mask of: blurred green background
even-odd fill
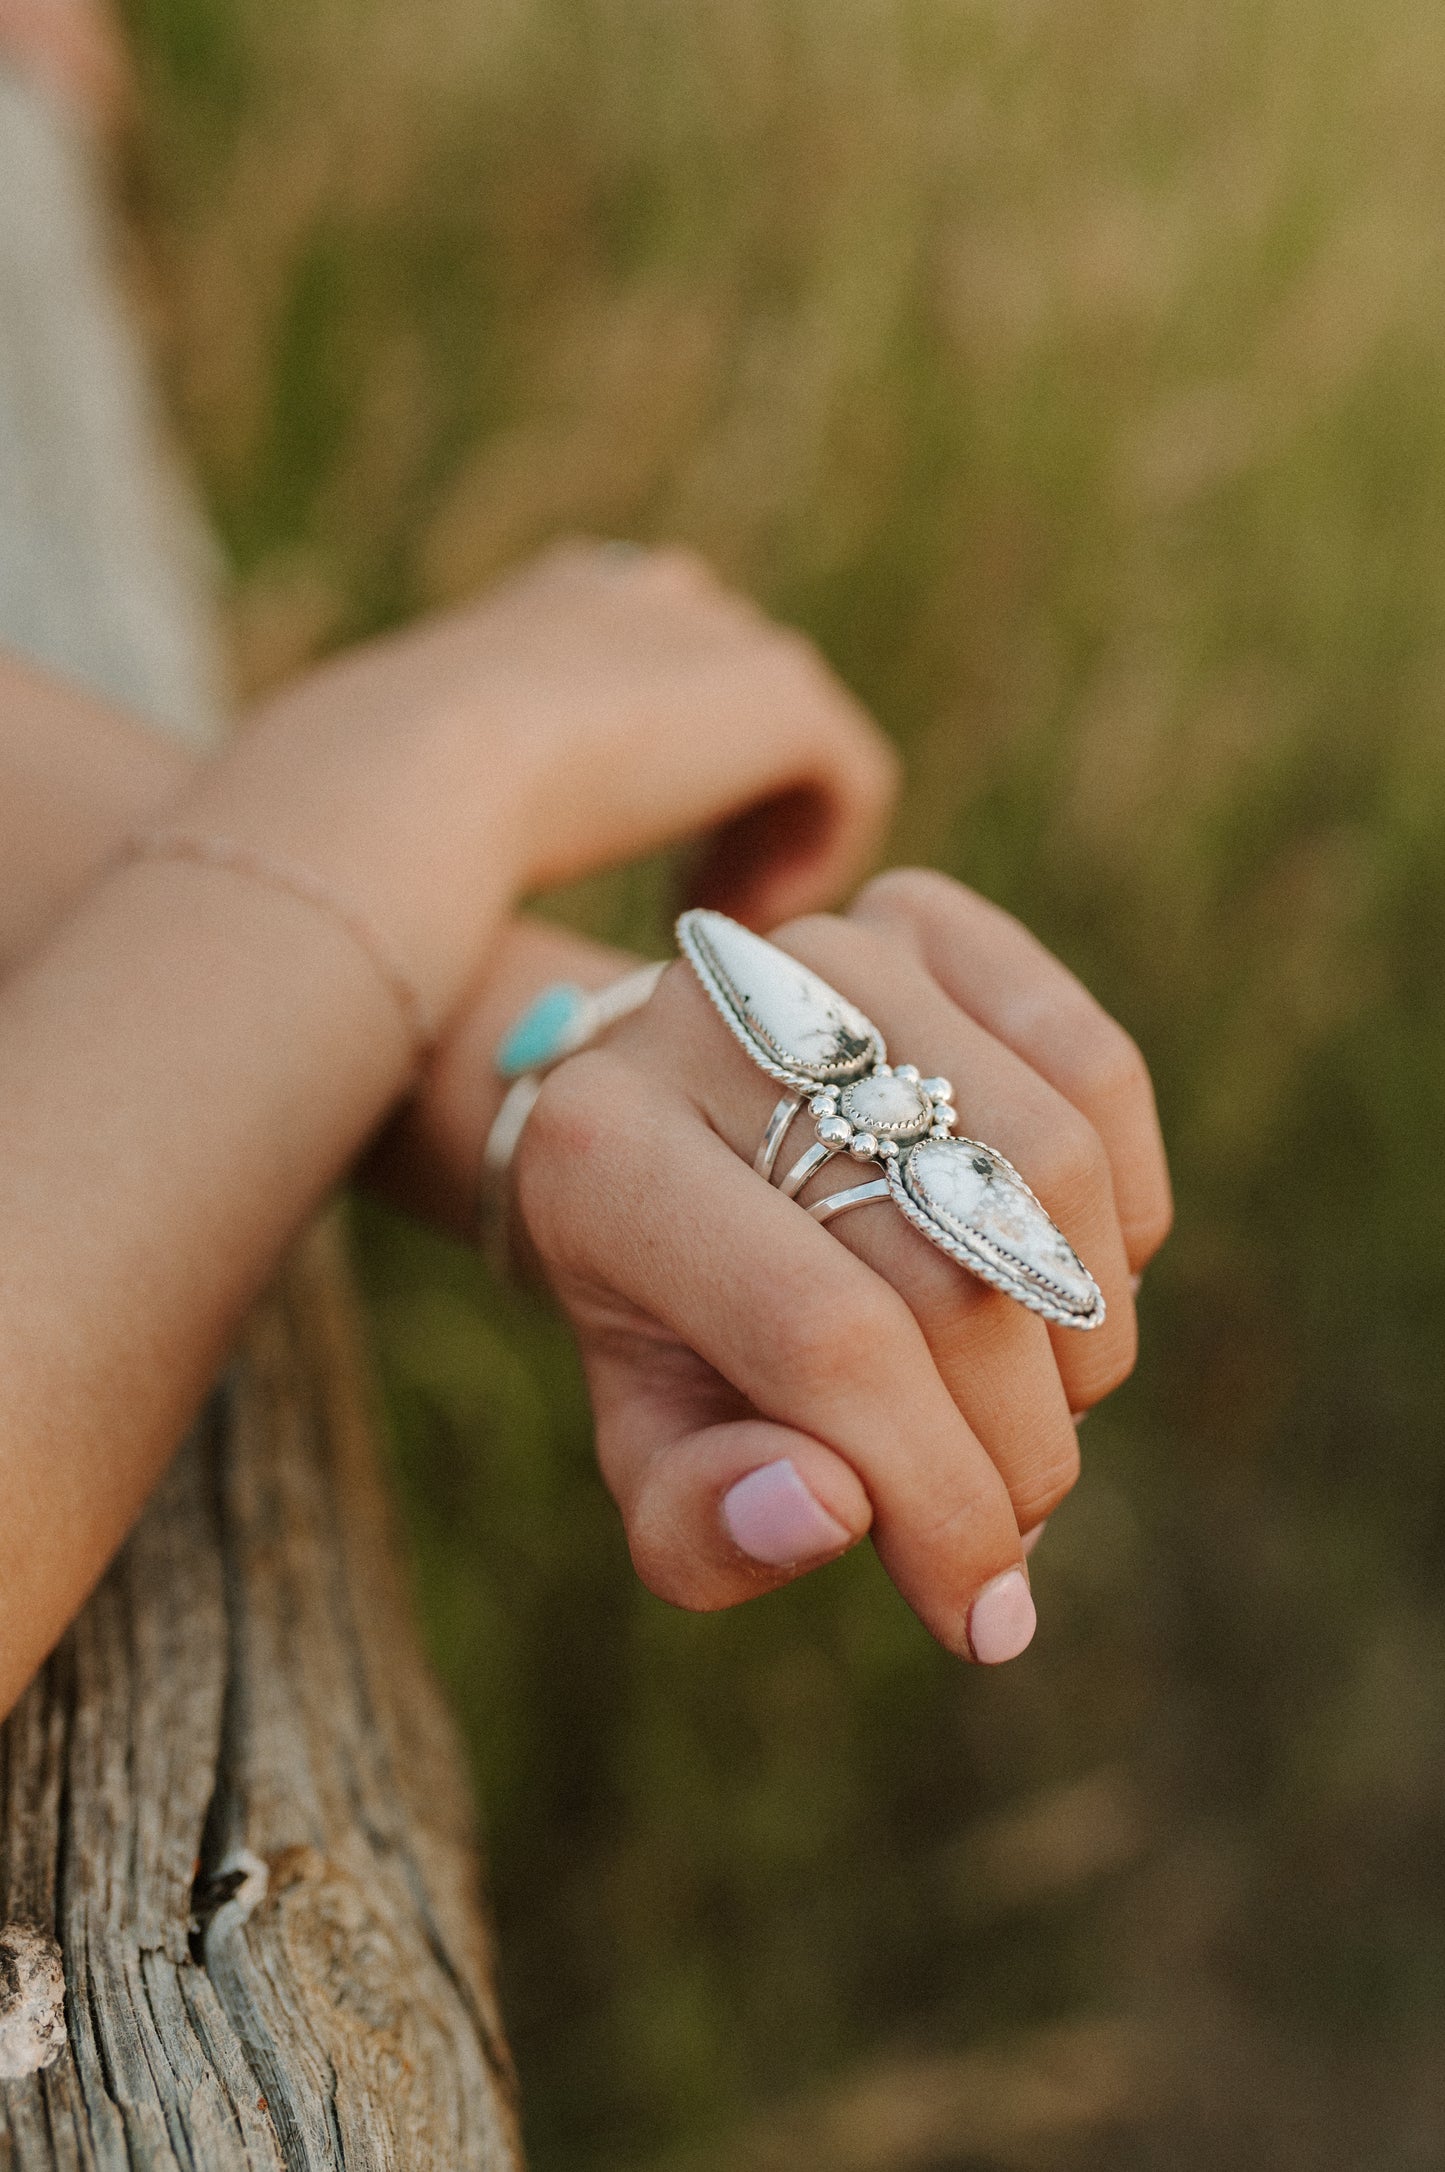
[[[685,1619],[640,1591],[590,1461],[585,1407],[564,1336],[460,1253],[367,1210],[358,1221],[426,1624],[475,1758],[535,2172],[983,2172],[983,2168],[1436,2168],[1445,2158],[1445,1459],[1441,1420],[1445,1073],[1445,20],[1432,0],[132,0],[128,0],[143,107],[130,191],[156,339],[235,577],[236,656],[261,686],[328,646],[469,590],[561,530],[685,539],[818,640],[907,751],[910,781],[894,854],[947,867],[1020,912],[1125,1019],[1154,1064],[1178,1181],[1179,1231],[1147,1282],[1139,1376],[1086,1428],[1086,1478],[1035,1559],[1042,1631],[1026,1661],[986,1678],[941,1656],[863,1556],[730,1617]],[[554,901],[579,923],[660,949],[667,871],[649,867]]]

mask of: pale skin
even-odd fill
[[[535,989],[559,975],[599,985],[628,961],[508,915],[528,890],[708,829],[715,841],[699,894],[777,937],[864,1004],[891,1043],[958,1081],[964,1122],[1019,1163],[1103,1284],[1110,1319],[1091,1337],[1051,1330],[944,1261],[887,1209],[863,1209],[825,1230],[761,1184],[745,1165],[776,1093],[736,1049],[680,965],[636,1021],[555,1072],[524,1138],[515,1176],[525,1232],[579,1337],[597,1412],[599,1452],[644,1579],[682,1606],[723,1607],[783,1581],[871,1533],[904,1596],[949,1649],[979,1657],[978,1595],[1021,1566],[1025,1541],[1075,1481],[1076,1414],[1118,1384],[1134,1357],[1131,1283],[1169,1226],[1168,1182],[1146,1071],[1127,1037],[1017,923],[943,877],[894,873],[865,888],[843,920],[820,917],[877,849],[895,770],[876,732],[813,652],[675,553],[619,564],[581,547],[556,553],[470,610],[328,667],[265,706],[235,748],[199,771],[133,724],[13,663],[0,674],[0,958],[21,959],[0,987],[0,1444],[10,1508],[0,1533],[0,1706],[8,1706],[98,1576],[205,1391],[240,1318],[309,1212],[371,1142],[374,1179],[450,1228],[471,1228],[482,1141],[497,1103],[490,1052]],[[304,863],[381,927],[447,1031],[412,1099],[405,1021],[365,953],[320,911],[223,870],[153,862],[110,865],[123,837],[160,815]],[[765,1561],[739,1544],[735,1482],[786,1465],[828,1543]]]

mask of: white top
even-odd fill
[[[0,65],[0,643],[84,681],[197,747],[215,743],[224,711],[213,606],[215,555],[161,428],[139,347],[116,283],[98,170],[81,126],[49,94]]]

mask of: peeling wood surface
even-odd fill
[[[476,1893],[471,1813],[447,1717],[416,1646],[371,1443],[362,1364],[334,1233],[315,1232],[250,1325],[227,1379],[104,1583],[0,1735],[0,2169],[63,2172],[297,2172],[317,2166],[403,2172],[514,2172],[519,2163],[513,2092]]]

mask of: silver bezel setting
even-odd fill
[[[1069,1305],[1064,1290],[977,1232],[964,1239],[942,1226],[928,1208],[914,1198],[908,1187],[907,1158],[901,1157],[886,1170],[892,1197],[910,1223],[935,1245],[975,1275],[1052,1324],[1088,1332],[1103,1324],[1106,1312],[1104,1296],[1076,1253],[1072,1254],[1095,1292],[1091,1306],[1085,1313]],[[952,1143],[981,1155],[1007,1175],[1051,1222],[1048,1211],[1011,1161],[985,1143],[955,1133]]]
[[[868,1020],[869,1046],[847,1065],[815,1066],[788,1064],[764,1042],[734,1004],[726,983],[710,956],[700,915],[690,912],[682,915],[675,926],[678,944],[725,1025],[759,1069],[779,1083],[791,1087],[806,1098],[830,1086],[840,1087],[867,1075],[886,1059],[886,1045],[876,1027]]]

